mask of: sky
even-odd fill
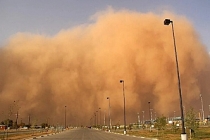
[[[111,6],[113,8],[117,10],[122,9],[146,13],[148,12],[161,13],[166,10],[185,17],[190,20],[198,33],[203,44],[210,50],[210,45],[209,38],[210,34],[209,30],[210,16],[209,18],[210,8],[209,10],[210,1],[208,0],[196,1],[198,0],[175,0],[177,1],[169,0],[134,0],[130,1],[126,0],[107,0],[105,1],[99,0],[40,0],[0,0],[0,20],[1,18],[0,27],[0,44],[1,46],[6,43],[9,38],[13,35],[19,32],[28,32],[36,34],[41,34],[49,36],[52,36],[56,34],[60,31],[91,22],[91,17],[97,12],[102,11],[106,9]],[[176,21],[173,22],[176,24]]]
[[[175,111],[178,117],[179,113],[179,103],[174,54],[173,41],[171,27],[163,25],[164,18],[170,18],[173,22],[175,32],[179,61],[181,82],[183,94],[185,110],[187,110],[191,107],[195,108],[197,115],[201,106],[201,93],[203,98],[205,116],[207,116],[209,111],[210,75],[210,61],[209,56],[210,44],[208,39],[210,34],[208,23],[210,22],[209,11],[209,1],[178,0],[174,1],[141,0],[119,1],[114,0],[106,1],[86,0],[82,1],[74,0],[0,0],[0,73],[0,115],[0,120],[7,118],[9,114],[14,120],[14,111],[19,110],[25,122],[30,114],[34,123],[39,119],[42,122],[49,118],[54,123],[63,123],[64,106],[67,106],[67,115],[72,124],[79,120],[88,125],[100,107],[104,114],[108,112],[108,102],[107,97],[110,97],[111,103],[111,110],[113,123],[122,122],[123,107],[122,90],[122,84],[118,81],[122,78],[125,82],[126,102],[127,114],[127,118],[130,123],[135,122],[137,117],[137,112],[145,111],[145,119],[149,119],[148,102],[149,101],[154,114],[161,115],[173,116]]]

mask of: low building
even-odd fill
[[[6,129],[6,125],[0,125],[0,130],[5,130]]]

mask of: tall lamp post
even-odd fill
[[[99,126],[101,129],[101,108],[99,106],[99,114],[100,112],[99,117]]]
[[[110,97],[107,97],[107,98],[109,101],[109,131],[110,133],[111,125],[111,121],[110,108]]]
[[[19,108],[18,104],[19,100],[15,101],[14,102],[14,107],[18,106],[17,107],[16,119],[15,124],[15,128],[18,129],[18,122],[19,112]]]
[[[204,111],[203,102],[202,95],[200,93],[201,106],[202,112],[201,110],[202,120],[204,123]]]
[[[65,107],[65,130],[66,128],[66,105]]]
[[[177,111],[174,111],[174,119],[173,119],[175,122],[175,112]]]
[[[124,104],[124,134],[126,134],[126,119],[125,106],[125,97],[124,86],[124,80],[120,80],[120,84],[121,82],[123,85],[123,90]]]
[[[30,123],[31,115],[30,113],[28,116],[28,124],[30,128]]]
[[[151,123],[153,119],[153,109],[150,109],[151,115]]]
[[[144,124],[144,111],[142,111],[142,115],[143,121],[142,119],[142,124]]]
[[[91,128],[92,117],[90,119],[90,126]]]
[[[137,113],[138,117],[138,128],[140,128],[140,118],[139,113]]]
[[[164,21],[164,25],[169,25],[171,22],[172,27],[172,31],[174,44],[175,57],[176,61],[176,66],[178,81],[178,86],[180,101],[180,107],[181,115],[182,127],[181,140],[187,140],[187,135],[185,131],[184,120],[184,115],[183,111],[182,98],[181,83],[179,70],[178,59],[176,46],[175,37],[173,23],[174,22],[169,19],[165,19]]]
[[[94,113],[95,119],[95,128],[97,126],[96,121],[96,112]]]
[[[106,110],[104,110],[104,129],[106,125]]]
[[[98,127],[98,111],[96,111],[96,127]]]
[[[208,119],[210,119],[210,104],[209,107],[209,114]]]
[[[150,102],[148,102],[149,108],[149,118],[151,122],[151,111],[150,106]]]

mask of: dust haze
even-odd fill
[[[67,119],[67,125],[89,125],[96,111],[101,112],[101,125],[105,113],[106,119],[106,124],[108,124],[108,107],[109,103],[106,97],[110,97],[112,124],[123,123],[123,99],[121,79],[125,80],[126,111],[127,123],[137,122],[137,113],[139,112],[142,120],[142,111],[145,111],[145,120],[149,118],[149,109],[148,104],[149,100],[153,114],[153,118],[163,114],[168,117],[173,116],[174,111],[176,111],[176,116],[180,116],[178,87],[175,58],[171,25],[165,26],[163,22],[165,18],[169,18],[174,21],[174,26],[178,56],[181,80],[184,108],[186,110],[192,107],[198,112],[201,107],[200,94],[202,94],[206,116],[208,115],[210,74],[210,59],[206,48],[200,40],[193,26],[187,18],[166,12],[161,14],[149,13],[141,13],[125,10],[116,11],[111,9],[97,13],[91,17],[91,22],[66,30],[62,30],[54,36],[50,36],[27,33],[18,33],[12,36],[5,45],[0,48],[0,119],[3,120],[9,117],[15,119],[15,112],[19,112],[18,122],[22,121],[28,124],[28,116],[30,113],[31,119],[31,123],[38,124],[48,121],[48,123],[54,125],[64,125],[64,110],[66,105]]]

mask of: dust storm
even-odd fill
[[[106,115],[106,122],[108,125],[108,107],[109,103],[106,97],[110,97],[112,124],[123,123],[123,97],[121,79],[125,81],[126,112],[126,116],[128,123],[137,122],[137,113],[140,113],[142,118],[142,111],[145,111],[145,120],[149,118],[149,113],[148,102],[150,103],[154,118],[163,114],[168,117],[173,115],[174,110],[178,116],[180,116],[178,86],[173,41],[171,25],[165,26],[163,22],[165,18],[169,18],[174,21],[174,26],[178,56],[183,98],[183,104],[186,110],[192,107],[198,112],[201,107],[200,100],[200,93],[203,96],[204,108],[206,112],[208,111],[209,97],[210,90],[209,86],[210,80],[210,59],[206,48],[200,40],[193,26],[186,17],[165,12],[161,14],[149,13],[141,13],[125,10],[108,10],[95,14],[91,19],[91,23],[76,26],[67,30],[62,30],[54,36],[50,36],[30,33],[18,33],[12,36],[5,45],[0,48],[0,104],[1,120],[8,118],[15,118],[15,112],[19,111],[19,122],[21,118],[26,124],[30,113],[32,123],[41,123],[48,120],[51,125],[64,124],[64,107],[67,106],[67,125],[89,125],[91,119],[100,107],[101,119]]]

